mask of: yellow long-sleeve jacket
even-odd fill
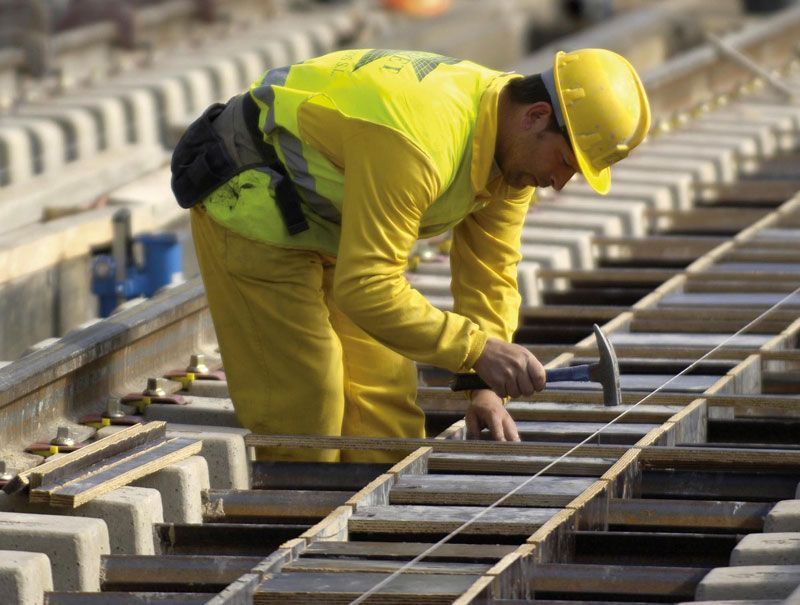
[[[289,236],[269,192],[270,175],[256,168],[241,173],[228,183],[229,195],[213,195],[205,205],[212,218],[246,237],[279,246],[317,250],[336,258],[334,293],[338,306],[358,325],[382,344],[412,359],[456,371],[472,369],[489,335],[508,341],[517,325],[520,299],[516,279],[522,226],[534,189],[513,189],[493,167],[496,138],[498,97],[503,86],[514,77],[467,62],[421,52],[356,50],[342,51],[267,73],[248,92],[261,108],[259,127],[266,141],[273,144],[300,193],[310,230]],[[453,228],[451,259],[454,313],[433,308],[403,277],[414,241],[441,233]]]

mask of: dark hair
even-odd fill
[[[520,78],[516,78],[509,81],[506,85],[509,95],[510,100],[517,104],[530,104],[540,102],[545,102],[553,106],[553,103],[542,79],[538,73]],[[554,114],[548,125],[548,130],[561,132]]]

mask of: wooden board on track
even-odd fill
[[[555,461],[556,457],[477,454],[462,454],[436,453],[429,458],[429,470],[439,472],[455,471],[462,472],[491,473],[501,473],[509,475],[531,475],[537,473]],[[557,462],[544,473],[548,475],[581,476],[599,476],[603,473],[614,463],[615,459],[609,458],[586,458],[582,457],[574,458],[570,456]]]
[[[379,584],[389,574],[375,573],[309,573],[278,574],[266,580],[258,587],[253,596],[253,605],[304,605],[315,602],[323,602],[329,605],[346,605]],[[368,603],[378,603],[402,605],[449,605],[480,576],[462,575],[437,575],[434,582],[424,574],[401,574],[376,592],[375,597],[367,600]]]
[[[517,491],[503,502],[501,506],[544,507],[563,507],[594,483],[593,479],[550,476],[543,476],[532,479],[520,477],[482,475],[478,476],[462,475],[421,475],[401,477],[390,492],[390,504],[443,504],[490,505],[516,489]]]
[[[349,532],[406,535],[424,535],[448,533],[454,531],[467,522],[473,521],[460,534],[464,535],[486,534],[497,535],[530,535],[559,510],[554,508],[524,508],[512,507],[487,510],[483,507],[451,506],[392,505],[367,507],[356,513],[349,520]],[[484,513],[477,520],[473,520],[479,513]]]

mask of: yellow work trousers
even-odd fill
[[[194,243],[234,407],[241,425],[258,434],[334,435],[393,437],[424,437],[424,414],[416,404],[416,364],[375,341],[339,310],[331,294],[336,259],[313,251],[280,248],[242,237],[212,220],[201,205],[190,211]],[[258,448],[257,457],[261,460],[377,462],[394,462],[403,456],[395,452],[285,448]]]

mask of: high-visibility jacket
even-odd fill
[[[498,97],[503,86],[517,75],[498,72],[475,64],[429,53],[376,50],[346,50],[270,71],[252,85],[249,92],[260,108],[259,128],[278,153],[299,191],[310,229],[289,236],[269,191],[269,176],[255,168],[241,173],[228,183],[227,194],[210,196],[205,205],[213,219],[244,236],[278,246],[316,250],[338,258],[334,291],[339,306],[359,326],[383,344],[412,359],[456,371],[472,368],[489,335],[509,340],[517,324],[520,299],[516,284],[521,229],[534,189],[513,189],[494,167]],[[451,259],[454,312],[439,311],[410,286],[404,276],[410,251],[416,239],[442,233],[453,228]]]

